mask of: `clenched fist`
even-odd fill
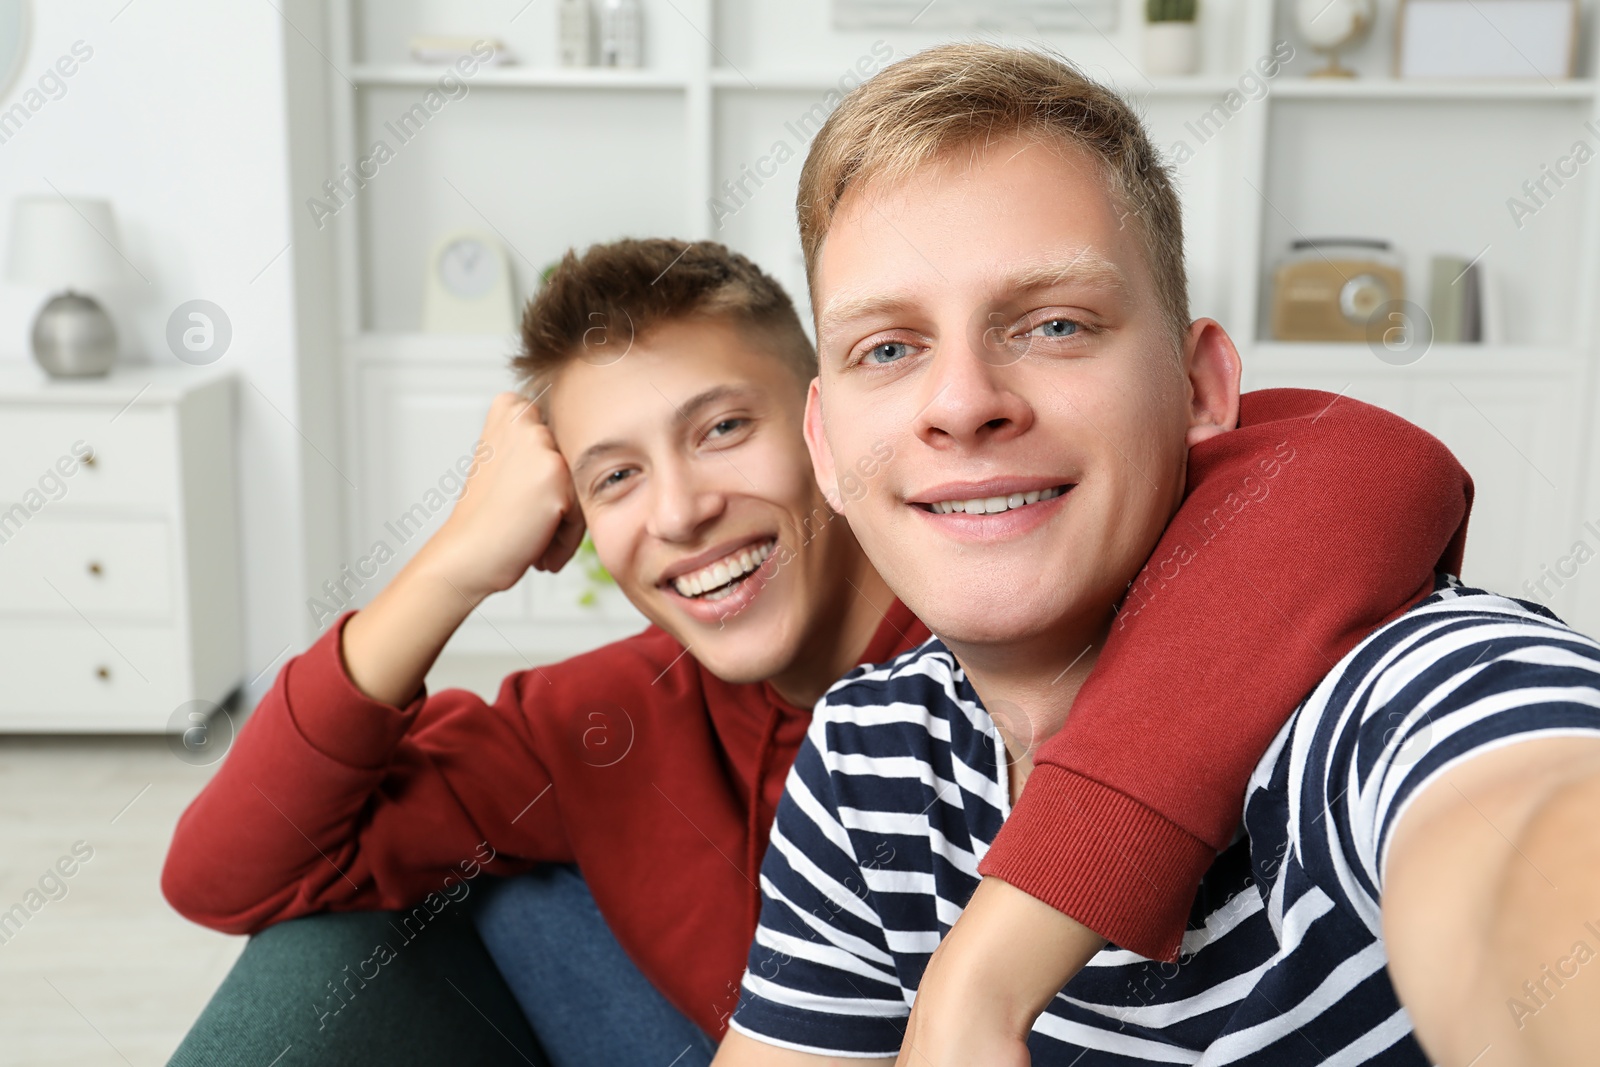
[[[424,548],[434,565],[474,601],[514,585],[530,567],[553,572],[565,565],[579,547],[585,528],[567,465],[533,403],[515,392],[497,394],[491,405],[466,485],[447,521]]]

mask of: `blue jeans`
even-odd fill
[[[707,1067],[716,1052],[716,1043],[674,1007],[642,974],[614,938],[576,867],[550,864],[524,876],[493,881],[483,887],[472,916],[479,935],[555,1067],[586,1067],[597,1064],[625,1064],[640,1067]]]

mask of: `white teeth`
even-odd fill
[[[1055,498],[1065,492],[1061,486],[1050,489],[983,498],[934,502],[929,507],[936,514],[964,513],[973,515],[994,514]]]
[[[758,568],[774,552],[776,541],[769,541],[757,548],[742,550],[690,574],[678,576],[673,581],[673,585],[679,594],[688,597],[705,596],[709,599],[718,599],[732,593],[732,583]]]

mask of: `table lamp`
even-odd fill
[[[61,290],[40,309],[32,329],[32,348],[35,359],[51,377],[89,377],[107,374],[115,361],[117,344],[114,326],[99,302],[74,288],[111,285],[125,278],[121,256],[116,247],[117,229],[110,202],[97,199],[68,199],[58,196],[19,197],[14,203],[11,223],[7,277],[10,282]]]

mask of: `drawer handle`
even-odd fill
[[[109,681],[111,676],[111,672],[108,666],[101,665],[96,667],[95,672],[96,677],[102,681]]]
[[[101,563],[97,561],[90,561],[87,565],[87,570],[90,575],[97,577],[103,576],[103,568]]]
[[[81,461],[83,466],[92,468],[96,465],[97,457],[95,453],[91,450],[87,454],[83,456]]]

